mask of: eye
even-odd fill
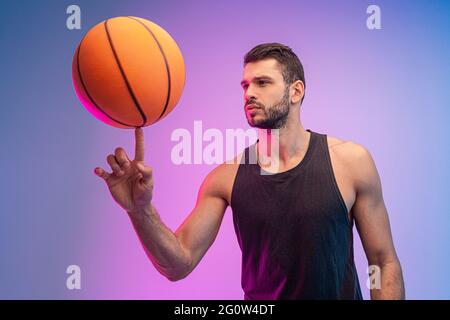
[[[262,86],[268,83],[266,82],[268,81],[263,80],[259,80],[258,83],[261,87]]]

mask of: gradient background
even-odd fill
[[[241,76],[243,55],[256,44],[263,42],[282,42],[292,47],[304,64],[307,87],[302,113],[303,127],[364,145],[374,158],[382,180],[384,200],[389,211],[396,249],[402,264],[408,299],[450,299],[450,243],[450,152],[448,140],[450,136],[450,61],[450,1],[235,1],[21,1],[3,2],[0,14],[1,66],[0,249],[0,298],[115,299],[243,299],[240,283],[240,253],[228,208],[216,241],[190,276],[173,284],[158,273],[147,259],[127,216],[113,201],[104,183],[92,173],[95,166],[106,166],[105,157],[119,145],[132,152],[134,147],[133,131],[113,128],[98,121],[81,106],[75,95],[71,80],[71,61],[76,46],[90,27],[107,18],[122,15],[134,15],[149,19],[166,29],[178,43],[184,56],[187,70],[186,86],[179,105],[165,121],[145,129],[147,162],[154,167],[155,185],[154,201],[166,225],[175,230],[194,206],[198,188],[206,175],[215,165],[173,165],[169,154],[175,142],[170,141],[171,132],[177,128],[193,129],[194,120],[202,120],[204,129],[248,128],[242,108]],[[366,259],[355,230],[355,255],[364,298],[370,297],[366,285]],[[82,272],[82,290],[67,290],[65,269],[71,264],[79,264]],[[366,9],[371,3],[381,6],[382,30],[367,30]],[[82,30],[68,30],[66,9],[71,3],[81,6]]]

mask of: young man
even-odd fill
[[[142,129],[136,129],[136,147],[134,160],[130,160],[123,148],[117,148],[114,154],[107,157],[112,173],[96,167],[95,173],[106,181],[114,199],[126,210],[151,261],[158,271],[172,281],[183,279],[195,268],[215,239],[227,206],[231,205],[236,234],[242,251],[242,284],[245,299],[362,299],[361,292],[353,256],[352,226],[355,222],[370,265],[380,271],[381,288],[371,289],[371,299],[404,299],[404,290],[401,267],[394,248],[386,209],[383,200],[380,179],[371,155],[363,146],[304,129],[300,117],[300,109],[305,93],[304,71],[301,62],[289,47],[276,43],[256,45],[245,57],[242,85],[244,92],[244,110],[249,125],[258,128],[258,141],[236,157],[234,163],[223,163],[210,172],[201,185],[195,207],[175,233],[165,226],[152,203],[153,180],[151,167],[144,163],[144,139]],[[277,156],[273,157],[274,149],[268,145],[276,146]],[[250,158],[258,160],[248,164]]]

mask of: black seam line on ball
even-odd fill
[[[105,31],[106,31],[109,43],[114,55],[117,64],[124,80],[132,99],[135,105],[143,120],[143,122],[142,126],[144,126],[147,121],[146,115],[144,113],[132,89],[128,79],[126,75],[122,65],[119,59],[114,45],[111,38],[108,27],[108,23],[109,19],[104,22]]]
[[[129,18],[136,21],[142,25],[151,35],[154,39],[157,44],[164,59],[168,77],[168,89],[167,93],[166,102],[162,111],[160,115],[155,121],[155,122],[159,120],[165,113],[167,109],[169,103],[171,92],[171,80],[170,71],[168,63],[167,58],[163,50],[161,45],[156,37],[152,31],[143,23],[137,19],[134,18],[130,16],[127,17]]]
[[[84,38],[83,38],[78,48],[77,55],[77,70],[80,81],[84,90],[84,91],[90,100],[100,112],[104,114],[107,117],[116,122],[125,126],[132,127],[136,127],[133,125],[131,125],[120,121],[111,116],[98,105],[90,94],[84,82],[82,75],[80,64],[80,60],[79,55],[80,57],[81,46],[83,42]]]

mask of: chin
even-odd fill
[[[251,127],[261,129],[273,129],[273,128],[268,126],[263,123],[259,122],[256,122],[248,121],[248,123]]]
[[[253,119],[247,119],[247,121],[249,125],[250,126],[255,128],[259,128],[261,124],[260,121],[256,121]]]
[[[258,119],[255,117],[247,117],[246,119],[248,123],[251,127],[258,127],[263,124],[263,119]]]

